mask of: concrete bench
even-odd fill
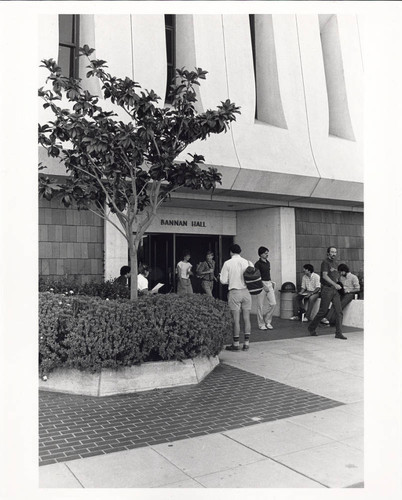
[[[360,328],[364,328],[364,300],[352,300],[345,308],[343,311],[343,325],[353,327]],[[319,309],[321,299],[319,298],[316,302],[312,311],[312,320],[317,313]]]

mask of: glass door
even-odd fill
[[[162,283],[165,285],[160,289],[159,293],[169,293],[174,291],[174,279],[173,256],[173,234],[149,234],[144,237],[143,252],[143,262],[147,264],[150,268],[149,283],[149,289],[153,288],[158,283]]]

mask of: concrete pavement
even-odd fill
[[[45,488],[299,488],[325,488],[361,486],[364,479],[363,468],[363,331],[347,333],[348,341],[334,339],[333,335],[294,338],[252,343],[249,352],[221,352],[221,362],[249,373],[337,401],[340,405],[329,409],[292,416],[269,422],[259,422],[259,416],[255,417],[255,424],[202,436],[174,441],[39,467],[40,487]]]

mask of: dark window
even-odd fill
[[[257,83],[256,62],[256,51],[255,30],[255,15],[251,14],[249,15],[250,31],[251,39],[252,51],[253,63],[254,73],[256,92],[255,116],[256,120],[258,118],[257,115]]]
[[[59,15],[59,44],[58,63],[62,70],[62,76],[78,78],[78,61],[79,39],[79,15]]]
[[[169,102],[168,95],[169,88],[175,75],[175,15],[165,15],[165,28],[166,44],[167,66],[167,83],[165,100]]]

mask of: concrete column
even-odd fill
[[[80,35],[79,39],[80,47],[82,47],[86,44],[91,48],[96,48],[94,15],[88,14],[82,14],[80,17]],[[82,56],[79,59],[79,76],[82,80],[81,84],[83,88],[95,95],[101,96],[102,94],[100,82],[96,77],[86,78],[87,71],[89,71],[87,67],[89,63],[86,57]],[[91,56],[91,58],[97,58],[96,50]],[[102,55],[98,58],[103,59]]]
[[[126,240],[123,236],[112,224],[105,220],[104,231],[105,272],[105,280],[113,279],[119,276],[120,272],[120,268],[124,265],[128,265],[128,245]],[[113,221],[113,222],[120,226],[120,224],[116,216],[109,214]]]
[[[296,284],[296,246],[295,223],[295,212],[294,208],[284,207],[275,207],[262,209],[241,211],[237,212],[237,234],[234,241],[239,244],[242,249],[242,256],[254,263],[258,260],[258,248],[265,245],[270,251],[269,260],[271,264],[271,278],[276,284],[276,294],[277,306],[275,310],[275,316],[279,316],[280,312],[280,294],[278,291],[284,282],[290,281]],[[256,299],[254,296],[252,312],[256,313]]]
[[[296,238],[295,215],[295,209],[290,207],[279,207],[280,225],[280,260],[281,258],[280,267],[280,284],[290,281],[296,284]]]

